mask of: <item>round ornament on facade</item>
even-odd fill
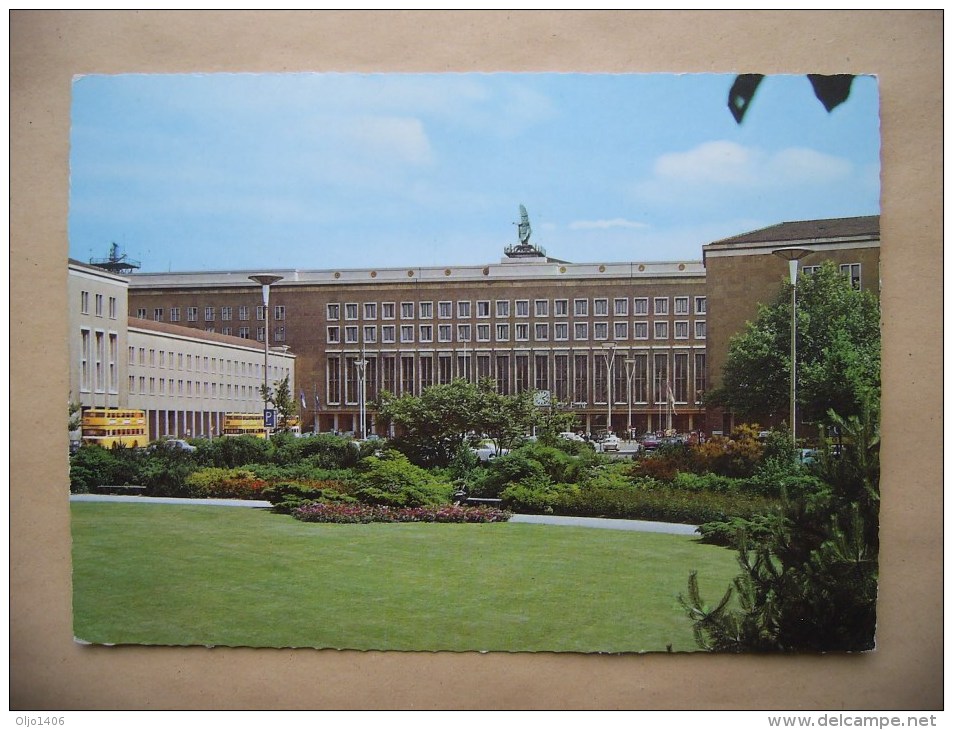
[[[408,273],[408,277],[413,277],[414,275],[414,271],[412,270],[408,270],[407,275]]]
[[[445,276],[449,276],[451,275],[451,271],[449,268],[444,271]]]
[[[483,276],[487,276],[489,273],[489,269],[488,267],[484,267],[482,271]]]
[[[638,269],[640,272],[644,272],[645,270],[645,266],[644,264],[640,264],[638,268]]]
[[[339,279],[341,275],[340,272],[335,272],[334,274],[334,278],[337,279]]]
[[[600,265],[598,270],[599,270],[600,273],[604,273],[606,269],[607,268],[603,265]]]
[[[370,273],[370,277],[372,278],[376,278],[377,276],[377,272],[375,271],[371,271]]]

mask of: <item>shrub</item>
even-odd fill
[[[689,472],[679,472],[672,481],[672,486],[676,488],[694,492],[713,492],[722,493],[742,491],[747,484],[745,481],[716,474],[697,474]]]
[[[722,521],[707,522],[699,526],[698,531],[701,535],[701,542],[731,547],[738,550],[747,541],[765,541],[779,526],[782,518],[776,511],[763,514],[758,514],[747,517],[735,517]]]
[[[482,507],[463,507],[446,505],[438,507],[421,507],[399,508],[377,505],[349,504],[331,504],[319,502],[313,502],[293,510],[292,514],[296,519],[307,522],[346,524],[384,522],[488,523],[507,521],[510,517],[509,513],[497,509]]]
[[[552,514],[564,495],[579,490],[575,485],[552,483],[544,477],[533,477],[506,487],[500,494],[504,506],[513,511],[534,514]]]
[[[356,479],[358,485],[352,494],[362,501],[373,504],[404,507],[449,503],[453,492],[453,486],[448,482],[439,480],[425,470],[410,463],[406,456],[396,451],[387,451],[381,457],[371,456],[362,460]]]
[[[266,463],[272,461],[273,451],[270,441],[247,435],[233,437],[221,437],[210,440],[200,440],[195,443],[198,448],[196,459],[201,465],[222,468],[235,468],[254,463]]]
[[[70,488],[73,493],[86,493],[96,486],[115,483],[114,474],[116,470],[116,457],[114,453],[97,445],[89,444],[83,444],[70,459]]]
[[[272,502],[274,512],[285,514],[291,514],[294,510],[307,504],[314,502],[357,503],[356,499],[345,494],[342,490],[343,484],[339,482],[330,481],[321,483],[305,483],[283,482],[266,487],[262,492],[262,497]]]
[[[224,469],[213,467],[199,470],[189,475],[185,480],[185,486],[192,497],[206,498],[260,499],[267,483],[256,477],[254,473],[247,469]]]

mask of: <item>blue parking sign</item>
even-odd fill
[[[277,409],[264,409],[263,413],[264,421],[264,426],[267,428],[276,428]]]

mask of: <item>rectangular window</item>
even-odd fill
[[[285,305],[276,305],[274,308],[274,318],[276,321],[285,320]]]
[[[95,294],[95,315],[99,317],[103,316],[103,294]]]
[[[615,316],[628,316],[628,298],[615,298],[614,301],[614,312]]]
[[[805,266],[801,268],[801,274],[807,275],[815,273],[821,269],[821,266]]]
[[[517,323],[515,326],[515,341],[529,341],[529,323]]]
[[[444,385],[449,384],[453,378],[452,371],[453,358],[449,355],[440,355],[438,359],[438,380],[439,384]]]
[[[648,340],[648,322],[633,322],[633,339],[640,340]]]
[[[394,343],[396,335],[396,330],[394,325],[383,325],[381,328],[381,335],[383,343]]]
[[[674,311],[676,315],[685,315],[689,314],[689,297],[674,297]]]
[[[700,403],[703,401],[707,386],[706,379],[706,353],[696,353],[694,358],[695,402]]]
[[[439,318],[444,319],[451,318],[453,309],[452,302],[448,301],[442,301],[438,303],[438,314]]]
[[[340,343],[340,326],[327,326],[327,340],[328,344],[336,344]]]
[[[109,297],[108,308],[109,306],[108,312],[111,319],[117,319],[117,301],[116,297]]]
[[[228,306],[222,306],[221,309],[221,319],[224,321],[230,321],[232,318],[232,307]]]
[[[490,315],[490,301],[477,301],[477,311],[476,313],[478,318],[488,318]]]
[[[517,300],[515,303],[515,315],[518,317],[529,317],[529,300]]]
[[[659,340],[663,340],[668,339],[668,323],[664,321],[659,322],[654,322],[654,339]]]
[[[345,332],[345,343],[353,344],[358,342],[358,328],[355,324],[355,326],[347,326],[344,328]]]
[[[608,316],[608,299],[602,298],[593,299],[593,306],[594,316],[601,317]]]
[[[153,313],[153,317],[154,321],[163,321],[164,311],[162,308],[155,308]]]
[[[402,325],[400,329],[400,335],[402,343],[412,343],[414,340],[414,329],[412,325]]]
[[[396,306],[394,302],[386,302],[381,305],[381,313],[382,319],[389,320],[395,319],[395,306]]]
[[[707,314],[707,301],[706,297],[695,297],[695,314]]]
[[[613,335],[615,340],[626,340],[628,337],[628,322],[614,322],[614,331]]]
[[[260,321],[264,321],[265,317],[265,307],[262,305],[257,305],[256,308],[256,320]]]
[[[368,325],[363,327],[363,341],[366,343],[376,343],[377,339],[377,327],[374,325]]]
[[[633,300],[634,308],[634,315],[648,315],[648,298],[636,298]]]
[[[457,314],[458,318],[469,318],[471,315],[471,301],[459,301],[457,304]]]
[[[243,305],[239,307],[239,321],[248,321],[249,317],[248,307]]]
[[[89,291],[81,291],[81,306],[80,310],[82,314],[89,314]]]
[[[612,395],[614,403],[619,404],[625,404],[628,396],[627,385],[627,377],[625,361],[625,357],[621,355],[616,355],[614,359],[614,364],[612,374],[613,386]]]
[[[594,339],[599,340],[608,340],[608,322],[598,322],[593,324],[593,329]]]
[[[689,339],[689,323],[686,321],[676,321],[674,324],[674,339]]]
[[[421,356],[419,360],[420,380],[421,390],[431,387],[434,383],[434,377],[433,358],[430,356]]]
[[[327,358],[327,397],[328,403],[335,404],[339,404],[341,400],[340,357],[333,356]]]
[[[354,404],[358,403],[358,369],[356,364],[357,357],[345,357],[345,384],[344,397],[345,403]]]
[[[208,305],[205,309],[205,322],[215,321],[215,308]]]
[[[632,356],[633,363],[632,366],[632,394],[633,402],[643,404],[648,402],[648,384],[647,355],[643,354],[636,354]]]
[[[557,402],[569,402],[569,360],[568,355],[554,355],[554,397]]]
[[[396,358],[393,356],[381,356],[381,388],[391,393],[396,393],[396,371]]]
[[[425,343],[429,343],[433,341],[433,325],[420,325],[419,331],[420,333],[420,342]]]
[[[401,302],[401,319],[413,319],[414,315],[414,302]]]
[[[549,312],[549,300],[545,299],[537,299],[534,303],[535,315],[538,317],[544,317],[548,316]]]
[[[96,331],[95,335],[94,366],[95,390],[102,393],[105,389],[105,360],[106,354],[104,333]]]
[[[706,339],[707,333],[707,326],[705,320],[696,320],[694,324],[695,326],[695,339]]]
[[[222,334],[225,335],[232,335],[232,328],[227,326],[222,328]]]
[[[510,395],[510,386],[509,355],[498,355],[496,358],[496,384],[497,392],[503,395]]]
[[[534,378],[535,389],[541,391],[545,391],[549,390],[549,359],[547,355],[534,355]]]
[[[654,313],[657,315],[664,315],[668,314],[668,297],[656,297],[654,300]]]
[[[371,302],[369,303],[364,303],[364,320],[373,320],[377,319],[377,302]]]
[[[415,390],[414,373],[414,360],[413,356],[401,356],[401,394],[413,394]]]
[[[496,317],[501,318],[505,317],[509,317],[510,313],[510,304],[509,300],[496,300]]]
[[[426,302],[420,302],[419,307],[419,318],[424,319],[433,319],[433,302],[428,301]]]
[[[147,312],[146,308],[138,308],[137,311],[137,317],[141,319],[146,319],[147,317]]]
[[[215,327],[213,326],[207,326],[204,331],[206,332],[210,332],[214,333],[215,331]],[[262,341],[263,339],[263,334],[262,336]]]
[[[477,324],[477,341],[482,342],[488,342],[490,339],[490,326],[487,324]]]
[[[197,316],[198,308],[193,306],[187,308],[186,314],[188,322],[193,322],[197,321]]]
[[[170,322],[180,322],[180,309],[177,307],[170,307]]]
[[[438,326],[438,342],[452,342],[452,324],[442,324]]]
[[[529,390],[529,355],[517,355],[515,358],[515,393],[521,393]]]
[[[534,337],[536,341],[547,341],[549,337],[548,323],[536,323],[534,326]]]
[[[667,391],[669,386],[668,379],[668,357],[666,353],[657,353],[654,357],[654,374],[653,385],[654,403],[659,404],[667,402]]]
[[[135,365],[135,357],[136,347],[128,347],[128,365]]]
[[[588,403],[589,399],[588,392],[588,357],[585,355],[575,355],[573,359],[574,361],[573,401],[576,403]]]
[[[588,299],[574,299],[574,316],[588,316]]]
[[[574,323],[574,340],[579,341],[583,341],[588,339],[588,323],[578,323]]]
[[[673,358],[674,364],[673,392],[676,403],[688,403],[688,353],[676,353]]]
[[[458,324],[457,327],[457,338],[459,342],[467,343],[471,341],[471,326],[468,324]]]
[[[345,303],[345,320],[358,320],[358,303]]]
[[[568,323],[560,322],[554,323],[554,340],[559,341],[565,341],[569,339],[568,328]]]
[[[568,300],[562,299],[558,299],[553,301],[554,309],[554,316],[561,317],[568,316]]]
[[[861,287],[861,264],[857,263],[851,264],[841,264],[839,268],[842,274],[846,275],[849,279],[853,288],[859,290]]]
[[[327,320],[332,321],[336,321],[340,319],[340,304],[336,303],[327,304]]]
[[[242,326],[238,328],[238,336],[243,339],[249,339],[249,326]]]
[[[594,390],[593,394],[594,402],[598,404],[606,404],[608,396],[607,362],[605,358],[597,356],[594,361]]]
[[[131,375],[128,378],[128,388],[130,394],[135,394],[135,376]]]
[[[507,324],[500,323],[496,325],[496,341],[500,342],[509,340],[509,325]]]
[[[265,341],[265,327],[260,325],[257,329],[257,339],[260,343]]]

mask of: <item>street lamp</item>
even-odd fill
[[[612,424],[611,420],[612,410],[613,388],[612,373],[614,362],[614,352],[617,344],[613,343],[603,343],[603,357],[605,358],[606,366],[607,390],[607,433],[612,432]]]
[[[259,274],[248,276],[250,280],[254,281],[262,286],[262,292],[264,309],[265,331],[265,342],[264,359],[263,388],[262,393],[266,409],[270,398],[270,390],[268,384],[268,365],[269,343],[269,300],[270,286],[284,278],[282,276],[270,274]]]
[[[359,423],[359,431],[361,440],[366,439],[366,369],[367,361],[364,355],[364,350],[362,346],[361,359],[355,362],[358,372],[358,376],[360,384]]]
[[[627,386],[627,438],[632,439],[632,411],[631,388],[634,367],[636,360],[630,357],[624,360],[626,370]]]
[[[811,253],[811,250],[797,247],[786,247],[772,251],[773,254],[787,261],[789,265],[789,273],[791,285],[791,309],[790,372],[790,402],[789,407],[791,436],[793,441],[796,445],[796,288],[798,269],[798,261]]]

